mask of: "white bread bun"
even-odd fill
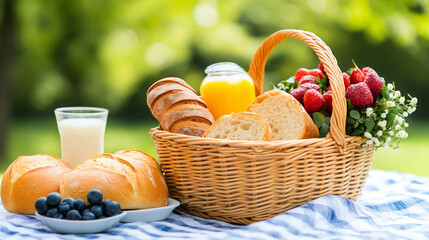
[[[233,113],[229,115],[224,115],[217,119],[214,124],[209,127],[204,134],[204,137],[213,138],[236,140],[247,140],[251,141],[264,140],[270,140],[270,133],[271,131],[268,123],[259,115],[255,113],[247,112],[240,112],[238,113]]]
[[[269,124],[271,128],[271,140],[284,140],[303,139],[319,137],[319,130],[311,118],[300,103],[291,95],[281,90],[271,90],[257,97],[252,104],[248,107],[247,111],[256,113],[263,117]]]
[[[60,187],[60,193],[63,198],[70,197],[84,200],[87,204],[87,193],[93,189],[97,189],[101,191],[103,195],[103,200],[108,199],[116,201],[120,204],[122,209],[140,209],[166,206],[168,201],[168,191],[166,183],[157,161],[148,155],[138,150],[130,150],[126,151],[120,151],[115,154],[104,154],[91,158],[75,168],[73,171],[64,175]]]
[[[2,179],[1,188],[1,198],[3,205],[7,211],[15,213],[28,214],[33,214],[36,212],[35,207],[35,201],[41,197],[45,197],[52,192],[58,192],[61,179],[64,173],[70,172],[72,168],[69,164],[53,155],[35,155],[31,156],[20,156],[8,167]]]

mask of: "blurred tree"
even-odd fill
[[[5,154],[7,141],[6,141],[9,122],[9,113],[11,101],[10,100],[10,86],[12,82],[14,65],[15,53],[14,48],[15,44],[15,25],[14,6],[15,4],[13,0],[4,0],[1,10],[0,35],[0,106],[0,162],[4,160]]]
[[[145,103],[145,92],[149,85],[162,77],[171,76],[182,77],[197,89],[204,76],[204,68],[209,64],[220,61],[234,61],[245,68],[249,65],[251,57],[262,40],[275,31],[286,28],[296,28],[311,31],[320,36],[332,49],[343,71],[350,67],[353,58],[362,66],[372,66],[390,81],[395,81],[398,86],[421,97],[422,103],[429,100],[424,93],[426,78],[424,70],[429,60],[429,0],[407,0],[401,1],[379,0],[318,0],[298,1],[268,0],[264,1],[250,0],[218,1],[214,0],[140,1],[88,1],[82,0],[63,1],[17,0],[18,34],[17,76],[14,82],[13,110],[15,115],[36,113],[51,114],[54,107],[66,105],[91,105],[107,107],[114,113],[131,116],[150,116]],[[271,88],[276,83],[292,74],[299,67],[317,67],[317,60],[311,50],[301,42],[289,41],[278,46],[272,54],[267,65],[266,87]]]

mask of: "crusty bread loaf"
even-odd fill
[[[213,125],[208,128],[204,134],[204,137],[225,139],[236,140],[247,140],[251,141],[264,140],[270,140],[270,135],[271,133],[269,125],[261,116],[255,113],[247,112],[242,112],[238,113],[233,113],[229,115],[224,115],[217,119],[216,120]]]
[[[299,102],[291,95],[281,90],[271,90],[257,97],[253,103],[248,107],[247,111],[254,112],[263,117],[269,124],[271,128],[271,140],[283,140],[302,139],[319,137],[319,131],[311,118]]]
[[[64,173],[70,172],[72,168],[69,164],[53,155],[34,155],[32,156],[20,156],[10,165],[3,176],[1,186],[1,198],[3,205],[7,211],[16,213],[27,214],[35,214],[35,201],[41,197],[45,197],[52,192],[58,192],[61,180]]]
[[[119,202],[122,209],[140,209],[166,206],[168,202],[168,191],[166,183],[157,161],[148,155],[138,150],[130,150],[126,151],[120,151],[114,154],[104,154],[91,158],[75,168],[73,171],[64,175],[61,182],[60,191],[63,198],[70,197],[83,199],[87,204],[87,193],[92,189],[99,189],[103,194],[103,199],[108,199]]]
[[[184,80],[177,78],[165,78],[156,82],[148,89],[147,96],[147,103],[154,117],[159,121],[162,128],[167,131],[189,135],[198,136],[202,136],[206,129],[212,124],[214,120],[212,115],[207,108],[207,104],[203,100]]]

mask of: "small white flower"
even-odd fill
[[[407,111],[410,115],[411,114],[417,109],[414,107],[410,108],[408,108]]]
[[[415,98],[412,98],[410,102],[412,105],[416,105],[418,101],[418,99],[414,97]]]
[[[364,136],[369,139],[373,137],[372,136],[371,133],[367,132],[366,133],[365,131]]]
[[[401,117],[397,115],[395,117],[395,121],[400,125],[402,125],[404,119]]]
[[[400,97],[399,100],[400,103],[403,104],[405,103],[405,97]]]
[[[368,140],[365,142],[369,145],[372,145],[373,143],[373,141],[372,140]]]
[[[400,148],[398,147],[396,148],[394,148],[394,153],[395,153],[399,152]]]
[[[407,138],[408,137],[408,133],[406,131],[403,130],[399,131],[396,135],[396,137],[401,138]]]
[[[386,114],[388,114],[388,110],[386,108],[385,113]]]
[[[396,125],[395,128],[395,130],[398,130],[402,127],[400,125]]]
[[[389,95],[389,99],[394,99],[394,97],[393,93],[390,93]]]
[[[408,117],[408,112],[404,112],[403,115],[403,117]]]
[[[379,137],[383,135],[383,132],[381,131],[379,131],[375,134]]]
[[[387,86],[388,90],[393,90],[394,87],[393,86],[390,82]]]
[[[395,91],[394,95],[395,95],[396,98],[400,97],[401,95],[400,91]]]
[[[374,138],[372,139],[375,144],[375,146],[380,146],[380,141],[376,138]]]
[[[376,124],[382,128],[385,128],[387,124],[387,122],[388,121],[384,120],[379,122]]]
[[[384,149],[386,149],[386,150],[390,148],[388,147],[390,147],[388,143],[387,143],[385,144],[384,145]]]
[[[368,108],[367,107],[366,114],[368,117],[372,115],[373,111],[373,108]]]
[[[387,137],[385,142],[388,143],[392,142],[391,141],[391,138],[389,137]]]
[[[407,123],[406,122],[404,126],[406,127],[409,127],[409,124]]]
[[[394,107],[395,105],[396,104],[392,101],[387,101],[386,104],[388,107]]]
[[[394,132],[393,131],[389,131],[389,135],[392,136],[394,135]]]
[[[381,118],[384,118],[382,119],[386,118],[386,113],[382,113],[381,116]]]

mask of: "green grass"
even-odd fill
[[[8,155],[5,162],[0,165],[0,173],[4,172],[8,165],[20,155],[47,154],[56,154],[61,157],[59,137],[55,120],[25,120],[13,121],[10,129],[10,133],[8,149]],[[412,173],[422,176],[429,176],[429,125],[424,123],[410,123],[409,134],[409,138],[402,142],[400,146],[401,150],[396,154],[391,150],[380,150],[376,152],[373,165],[374,169],[381,169]],[[125,149],[139,149],[155,157],[156,155],[154,144],[149,133],[150,128],[156,126],[157,122],[130,122],[109,120],[107,126],[105,140],[105,152],[112,153],[118,150]]]

